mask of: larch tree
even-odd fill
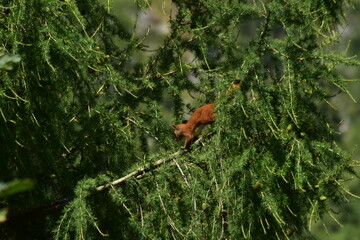
[[[3,0],[0,5],[0,35],[2,56],[20,56],[20,62],[12,64],[13,69],[0,69],[0,180],[6,182],[16,178],[33,180],[36,186],[29,191],[9,196],[1,200],[1,207],[9,210],[6,221],[0,225],[3,239],[45,238],[64,239],[283,239],[311,237],[311,225],[328,213],[333,217],[332,206],[344,202],[349,192],[342,186],[342,175],[347,172],[353,173],[351,157],[336,144],[337,126],[320,112],[320,105],[329,103],[334,95],[347,91],[345,78],[335,71],[338,65],[359,66],[358,60],[331,51],[331,47],[339,38],[338,26],[346,20],[342,12],[349,2],[342,0],[255,0],[241,1],[205,0],[199,1],[183,0],[163,1],[171,10],[167,12],[169,31],[156,49],[150,49],[144,44],[147,34],[136,34],[138,23],[131,28],[111,11],[111,1],[41,0]],[[215,101],[216,120],[188,150],[179,150],[182,143],[175,141],[170,125],[180,123],[186,113],[193,112],[195,107]],[[135,1],[139,12],[149,8],[149,1]],[[198,96],[191,104],[185,104],[184,92]],[[240,90],[228,90],[233,82],[240,82]],[[147,56],[146,61],[135,61],[138,54]],[[165,114],[170,105],[172,114]]]

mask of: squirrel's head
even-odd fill
[[[174,135],[177,140],[181,139],[181,138],[183,135],[182,130],[185,124],[179,124],[177,125],[172,125],[172,127],[174,130]]]

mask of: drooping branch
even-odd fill
[[[6,222],[25,221],[31,220],[35,218],[46,216],[57,212],[62,209],[71,201],[75,198],[75,196],[71,196],[65,198],[59,199],[49,203],[26,209],[15,212],[10,211],[8,216]],[[180,150],[168,156],[160,159],[156,161],[151,163],[150,165],[141,167],[120,178],[115,180],[111,182],[97,187],[93,193],[97,193],[105,191],[114,186],[124,184],[129,180],[134,178],[141,179],[146,173],[150,172],[164,164],[171,161],[177,156],[184,152]],[[195,141],[195,145],[203,141],[203,137],[201,137]]]
[[[149,166],[146,166],[139,168],[132,172],[118,179],[111,182],[97,187],[96,190],[98,192],[106,190],[113,186],[123,184],[130,179],[134,178],[134,177],[138,179],[142,178],[145,174],[159,167],[165,163],[170,161],[175,157],[179,155],[184,151],[178,151],[176,152],[167,157],[163,158],[151,163]],[[195,145],[202,142],[204,137],[200,137],[194,142],[194,146]],[[183,177],[183,172],[182,175]]]
[[[10,211],[8,216],[6,222],[23,221],[28,221],[34,218],[46,216],[54,213],[62,209],[67,204],[75,198],[75,196],[72,196],[56,200],[50,203],[45,204],[30,208],[21,210],[16,212],[12,212]],[[148,166],[141,167],[130,173],[118,179],[106,184],[96,187],[94,193],[104,191],[109,189],[110,187],[126,183],[129,179],[135,178],[139,179],[143,177],[147,173],[153,170],[170,161],[181,153],[181,151],[177,151],[169,156],[158,160],[152,163]]]
[[[96,191],[102,191],[106,190],[112,186],[117,186],[115,185],[123,184],[128,180],[134,177],[138,179],[143,177],[146,173],[153,170],[157,168],[163,164],[169,161],[174,157],[180,154],[180,151],[178,151],[174,153],[167,158],[164,158],[156,161],[150,164],[150,166],[146,166],[139,168],[136,170],[130,173],[125,176],[118,179],[110,183],[102,185],[96,188]]]

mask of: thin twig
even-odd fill
[[[173,160],[178,168],[184,180],[186,185],[187,185],[188,188],[190,188],[190,186],[187,180],[185,175],[177,161],[174,159]]]
[[[175,223],[172,219],[168,213],[168,212],[162,199],[160,192],[159,186],[157,181],[155,181],[158,191],[158,195],[161,205],[162,208],[167,217],[169,225],[170,225],[172,229],[179,233],[183,238],[184,236],[184,234],[183,234],[176,228]],[[176,238],[173,234],[174,239],[176,239]]]

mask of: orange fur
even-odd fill
[[[177,139],[179,139],[182,137],[186,138],[185,139],[185,143],[182,149],[187,149],[190,145],[195,136],[195,133],[196,129],[207,124],[209,124],[215,121],[214,103],[210,103],[199,108],[194,112],[187,123],[185,124],[171,125],[174,130],[174,134]],[[231,93],[233,90],[233,88],[240,88],[240,84],[232,84],[232,86]]]
[[[233,88],[238,88],[239,89],[240,88],[240,84],[238,83],[235,84],[234,82],[232,85]]]
[[[212,103],[203,106],[197,109],[186,124],[183,124],[173,125],[174,131],[176,138],[179,138],[183,136],[185,139],[185,145],[181,149],[185,149],[189,147],[192,140],[193,140],[195,131],[200,125],[205,125],[214,122],[215,118],[214,107],[214,103]]]

